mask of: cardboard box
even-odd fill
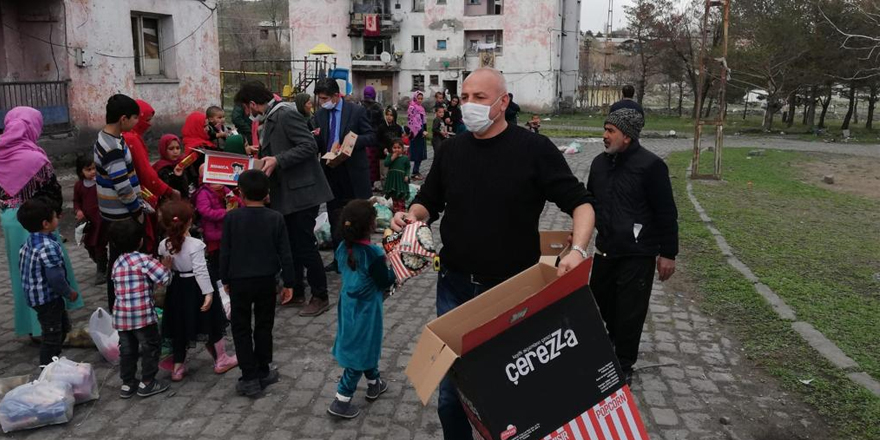
[[[554,266],[558,266],[559,260],[571,248],[568,240],[572,233],[571,231],[541,231],[540,236],[541,256],[538,262]]]
[[[597,438],[612,439],[647,439],[634,399],[623,382],[620,368],[588,285],[592,263],[590,259],[562,277],[557,277],[555,266],[539,263],[514,277],[426,325],[408,366],[406,372],[423,404],[427,402],[445,375],[449,373],[458,388],[459,396],[472,423],[486,440],[507,440]]]
[[[332,150],[321,157],[326,160],[329,167],[334,168],[347,160],[352,155],[358,135],[350,131],[345,137],[341,145],[337,143],[330,149]]]
[[[204,150],[205,158],[205,169],[203,179],[203,183],[209,183],[233,186],[237,186],[238,176],[245,171],[252,169],[262,169],[262,160],[242,155],[216,151]]]

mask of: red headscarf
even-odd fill
[[[183,144],[185,148],[183,155],[187,155],[197,148],[204,147],[213,149],[214,145],[211,141],[206,129],[206,116],[204,112],[193,112],[187,116],[182,130],[183,140]]]
[[[149,116],[150,120],[155,114],[155,111],[151,105],[141,99],[136,100],[140,110],[139,119],[132,131],[142,137],[151,127],[151,122],[146,121]]]
[[[177,141],[180,145],[180,140],[175,134],[165,134],[160,138],[158,146],[160,157],[158,161],[153,164],[153,168],[158,172],[169,166],[176,166],[184,157],[183,152],[175,159],[169,158],[167,149],[171,142]]]

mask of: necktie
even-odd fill
[[[336,133],[336,109],[332,109],[330,112],[330,117],[329,132],[327,135],[328,143],[327,147],[327,151],[330,152],[334,144]]]

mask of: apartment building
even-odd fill
[[[459,95],[463,81],[471,71],[484,66],[493,67],[503,72],[516,102],[527,111],[548,112],[572,105],[577,91],[578,75],[580,0],[342,0],[336,1],[290,0],[290,22],[292,38],[291,57],[299,60],[316,44],[325,43],[337,51],[339,67],[350,68],[354,96],[370,84],[377,89],[380,101],[387,104],[396,103],[416,89],[426,91],[430,99],[437,90]]]

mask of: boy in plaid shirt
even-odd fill
[[[60,356],[62,344],[70,328],[64,297],[68,297],[72,302],[77,299],[78,293],[71,289],[67,281],[67,275],[61,246],[53,234],[58,225],[58,215],[50,205],[39,199],[32,199],[22,205],[17,214],[17,219],[30,234],[19,252],[22,285],[29,306],[35,310],[42,330],[42,340],[40,350],[40,367],[50,364],[53,357]]]
[[[161,349],[161,342],[153,298],[154,285],[163,285],[169,282],[171,278],[170,266],[172,262],[167,258],[160,262],[150,256],[138,252],[143,242],[143,227],[134,220],[113,222],[110,228],[110,240],[121,253],[120,257],[111,265],[111,279],[116,293],[113,316],[114,326],[119,333],[120,353],[120,375],[123,383],[120,392],[120,397],[126,399],[134,396],[147,397],[164,392],[168,389],[168,385],[156,379]],[[141,379],[139,385],[136,377],[138,356],[141,361]]]

